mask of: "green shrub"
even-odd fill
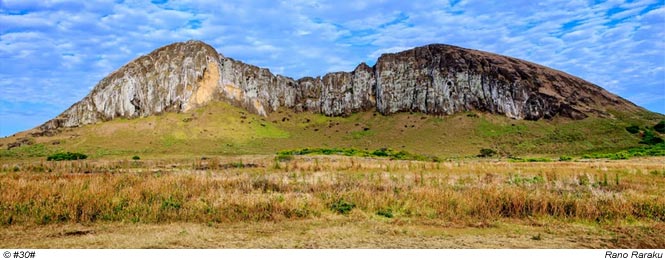
[[[665,134],[665,120],[662,120],[654,126],[654,130],[662,134]]]
[[[640,129],[640,127],[636,125],[631,125],[625,128],[629,133],[634,134],[638,133]]]
[[[134,155],[132,158],[132,160],[140,160],[141,159],[138,155]]]
[[[528,158],[512,157],[514,158],[510,158],[510,162],[552,162],[552,160],[548,158]]]
[[[613,154],[609,156],[609,159],[614,160],[623,160],[628,159],[632,156],[627,152],[624,151],[620,152]]]
[[[360,150],[353,148],[305,148],[297,150],[287,150],[278,152],[276,158],[287,158],[291,159],[293,155],[321,154],[326,155],[360,156],[361,157],[387,157],[396,160],[406,160],[429,161],[437,162],[441,160],[435,156],[412,154],[405,151],[396,151],[389,148],[382,148],[372,151]]]
[[[393,218],[394,216],[392,210],[393,209],[388,208],[386,209],[379,209],[376,214],[380,216],[382,216],[388,218]]]
[[[661,137],[657,136],[649,136],[649,138],[647,139],[643,139],[643,141],[647,144],[651,145],[660,144],[665,142]]]
[[[615,153],[600,153],[586,154],[581,157],[587,159],[595,159],[604,158],[611,159],[615,160],[626,159],[633,157],[654,156],[665,156],[665,143],[660,143],[656,144],[643,147],[637,147]]]
[[[170,210],[168,209],[179,210],[182,206],[182,202],[172,196],[169,196],[169,197],[163,200],[161,205],[160,208],[162,210]]]
[[[388,148],[382,148],[377,150],[376,150],[371,153],[373,155],[379,157],[388,157],[389,155],[387,149]]]
[[[495,150],[486,148],[482,148],[484,149],[480,149],[480,154],[479,152],[478,157],[491,157],[497,154],[497,152]]]
[[[664,142],[664,140],[655,134],[651,131],[647,130],[644,134],[641,141],[639,142],[642,144],[652,145],[659,144]]]
[[[573,158],[571,156],[563,155],[561,157],[560,155],[559,161],[572,161]]]
[[[60,152],[48,156],[46,161],[53,161],[74,160],[79,160],[86,159],[87,155],[80,153],[64,152]]]
[[[330,204],[330,209],[340,214],[348,214],[352,209],[356,207],[354,203],[346,201],[344,199],[340,199]]]
[[[551,162],[552,160],[548,158],[528,158],[527,157],[526,162]]]

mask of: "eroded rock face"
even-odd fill
[[[100,81],[88,95],[57,117],[40,126],[44,130],[57,128],[78,126],[112,119],[117,117],[132,118],[157,114],[172,111],[176,112],[185,111],[213,99],[217,89],[217,83],[213,81],[219,78],[219,56],[213,48],[199,42],[188,42],[169,45],[158,49],[127,64]]]
[[[417,48],[394,54],[385,54],[380,57],[375,67],[377,82],[377,110],[385,114],[389,114],[401,111],[416,111],[432,114],[450,114],[472,109],[505,115],[512,118],[534,120],[559,116],[581,119],[591,115],[608,115],[604,109],[611,107],[623,107],[630,110],[640,109],[635,105],[588,82],[564,73],[532,63],[504,56],[446,45],[435,44]]]
[[[100,81],[88,95],[57,117],[40,126],[41,131],[49,131],[63,127],[73,127],[112,119],[117,117],[132,118],[158,114],[165,112],[185,112],[214,100],[224,100],[253,112],[264,116],[282,107],[303,111],[310,111],[332,116],[344,116],[358,111],[375,110],[386,115],[404,111],[416,111],[429,114],[446,115],[469,110],[476,110],[499,114],[518,119],[536,120],[558,116],[580,119],[591,115],[606,116],[608,108],[634,111],[641,110],[637,106],[590,83],[565,73],[532,63],[504,56],[446,45],[436,44],[420,47],[394,54],[383,54],[373,68],[362,62],[353,72],[333,72],[317,78],[307,77],[297,80],[272,73],[267,69],[246,64],[223,56],[210,46],[200,41],[189,41],[169,45],[158,49],[127,64]]]

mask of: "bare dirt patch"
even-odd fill
[[[631,228],[631,240],[616,239],[626,234],[617,232],[596,226],[580,226],[576,224],[553,223],[551,227],[536,227],[524,223],[510,222],[497,222],[495,227],[483,228],[460,226],[436,226],[413,223],[406,225],[397,224],[379,219],[350,220],[332,216],[328,218],[299,221],[241,223],[211,225],[190,223],[151,224],[103,223],[87,226],[85,231],[71,231],[77,229],[71,225],[54,225],[31,227],[11,227],[0,236],[0,247],[11,248],[205,248],[617,248],[643,247],[655,249],[664,245],[662,240],[652,236],[656,232],[664,232],[663,226],[654,225],[649,227],[652,231],[644,231],[648,228]]]

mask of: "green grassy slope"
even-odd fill
[[[418,113],[402,113],[390,116],[384,116],[374,112],[357,113],[347,117],[327,117],[319,114],[284,111],[276,112],[265,118],[252,114],[223,102],[215,102],[189,113],[172,113],[130,120],[122,119],[66,130],[54,137],[31,137],[35,144],[7,150],[7,145],[22,137],[27,137],[27,132],[0,140],[0,159],[9,159],[45,157],[54,151],[73,151],[87,153],[91,158],[122,157],[138,155],[143,158],[215,155],[259,154],[273,154],[280,150],[310,147],[329,147],[367,149],[391,148],[421,154],[438,156],[443,158],[473,156],[482,148],[491,148],[503,155],[579,155],[591,152],[611,152],[637,146],[640,139],[638,135],[628,133],[624,128],[630,125],[651,126],[665,117],[657,114],[627,115],[616,112],[614,118],[590,118],[576,121],[562,118],[536,121],[514,120],[502,116],[471,112],[441,117],[426,115]]]

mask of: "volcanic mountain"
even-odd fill
[[[305,77],[297,80],[272,73],[267,69],[246,64],[224,56],[208,45],[199,41],[188,41],[164,46],[123,66],[100,81],[88,95],[58,116],[39,127],[43,132],[65,127],[75,127],[113,119],[142,117],[169,112],[186,112],[212,101],[225,101],[259,115],[265,116],[281,108],[319,113],[329,116],[346,116],[359,111],[375,110],[384,115],[400,112],[420,112],[432,115],[446,115],[473,110],[503,115],[510,118],[531,120],[548,119],[558,116],[581,120],[590,116],[610,117],[608,110],[631,111],[643,110],[630,102],[606,91],[598,86],[560,71],[515,58],[443,44],[432,44],[392,54],[383,54],[372,68],[363,62],[351,72],[333,72],[320,77]]]
[[[320,77],[289,78],[224,56],[201,41],[188,41],[164,46],[121,67],[100,81],[88,95],[53,119],[33,129],[0,139],[0,158],[42,157],[58,151],[74,151],[86,153],[94,158],[140,156],[144,158],[167,156],[174,157],[261,154],[273,154],[278,151],[314,147],[372,150],[386,148],[444,157],[475,156],[481,148],[490,148],[502,155],[582,155],[589,152],[612,152],[638,146],[644,133],[665,117],[645,110],[591,83],[565,73],[526,61],[490,53],[441,44],[428,45],[392,54],[382,54],[373,67],[361,62],[352,72],[333,72]],[[640,129],[637,133],[625,131],[629,126]]]

